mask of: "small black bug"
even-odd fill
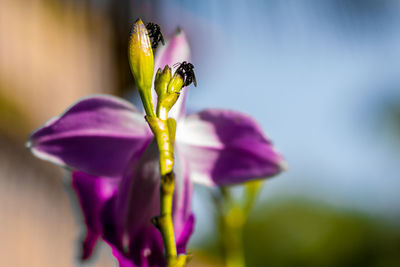
[[[193,64],[184,61],[181,63],[177,63],[173,66],[175,67],[179,66],[178,67],[176,71],[177,74],[181,76],[184,81],[184,82],[183,86],[187,86],[191,84],[193,81],[193,83],[196,88],[197,84],[197,83],[194,71],[193,72],[194,67]]]
[[[165,45],[164,38],[162,34],[161,29],[159,25],[155,23],[150,22],[146,24],[146,28],[148,32],[148,34],[151,40],[151,45],[153,49],[155,49],[159,46],[158,45],[160,41],[163,45]]]

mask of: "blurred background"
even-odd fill
[[[81,219],[75,218],[68,195],[68,180],[63,170],[34,158],[23,146],[30,132],[50,118],[60,113],[80,97],[96,93],[108,93],[132,99],[135,95],[127,58],[127,44],[130,25],[137,17],[160,24],[167,38],[180,25],[189,37],[198,85],[191,89],[187,105],[191,113],[211,106],[238,110],[254,116],[290,165],[288,171],[266,182],[244,231],[244,249],[248,266],[400,266],[400,0],[305,0],[301,1],[255,0],[218,1],[104,0],[69,1],[57,0],[1,0],[0,5],[0,266],[114,266],[107,247],[99,247],[98,259],[83,265],[79,263],[76,243],[79,238]],[[192,266],[223,266],[215,225],[216,211],[208,189],[196,186],[194,204],[197,220],[196,231],[188,248],[194,255]]]

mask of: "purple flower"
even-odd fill
[[[128,102],[112,96],[98,95],[80,100],[59,117],[54,118],[33,133],[29,140],[28,145],[36,156],[68,168],[72,170],[72,184],[81,206],[87,228],[86,236],[83,241],[83,260],[90,257],[97,241],[101,239],[109,244],[122,267],[143,266],[164,266],[162,237],[151,222],[151,218],[159,213],[159,191],[160,175],[158,165],[158,151],[151,132],[144,119],[144,115]],[[194,217],[191,211],[192,181],[207,185],[228,185],[240,183],[253,179],[270,177],[280,172],[284,162],[281,156],[277,153],[256,122],[247,115],[234,111],[211,109],[185,117],[184,110],[185,89],[169,114],[177,119],[176,156],[175,172],[177,184],[174,196],[173,219],[178,252],[183,254],[194,227]],[[189,49],[184,33],[180,32],[158,52],[155,63],[156,68],[189,60]]]

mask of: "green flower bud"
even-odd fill
[[[175,72],[174,76],[173,76],[168,85],[168,93],[180,93],[181,90],[184,84],[184,80],[182,76],[179,73]]]
[[[138,19],[133,26],[132,33],[130,37],[129,46],[129,57],[130,67],[139,91],[146,113],[150,116],[155,116],[154,110],[154,106],[152,102],[151,91],[152,82],[154,70],[154,59],[152,47],[150,38],[147,31],[146,27],[143,23],[142,20]]]
[[[161,98],[167,93],[168,85],[171,79],[171,70],[169,66],[167,64],[164,69],[165,70],[158,69],[155,80],[155,89],[159,99]]]
[[[162,118],[160,119],[166,120],[168,116],[168,113],[173,106],[177,101],[179,97],[182,88],[185,84],[184,76],[180,71],[176,71],[171,79],[171,69],[167,64],[163,70],[159,69],[157,72],[155,80],[155,89],[157,93],[158,97],[157,106],[157,117]]]

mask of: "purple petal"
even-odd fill
[[[155,69],[161,68],[163,69],[165,65],[170,65],[171,68],[173,64],[184,61],[188,61],[190,58],[190,49],[185,33],[180,29],[166,44],[165,46],[160,46],[157,52],[155,60]]]
[[[140,160],[131,162],[124,175],[121,186],[121,192],[117,201],[117,209],[122,219],[124,247],[129,247],[129,258],[138,266],[163,266],[163,245],[161,235],[156,227],[152,224],[151,219],[159,214],[159,193],[160,179],[158,149],[154,140],[147,148]]]
[[[168,40],[165,46],[160,46],[156,54],[155,63],[155,71],[159,68],[163,69],[165,65],[169,65],[172,68],[174,64],[183,62],[184,61],[190,61],[190,49],[185,33],[181,30],[179,30],[172,39]],[[176,119],[180,118],[184,113],[184,106],[185,100],[187,93],[187,87],[181,93],[178,100],[169,112],[169,116]],[[154,90],[152,90],[153,99],[153,103],[157,103],[157,96]]]
[[[118,212],[123,218],[124,232],[126,236],[125,245],[129,246],[129,256],[138,266],[163,266],[163,245],[161,235],[156,227],[151,223],[151,219],[159,214],[159,194],[160,180],[158,148],[154,140],[148,147],[141,158],[139,162],[132,161],[131,165],[126,171],[121,184],[121,190],[118,201]],[[186,174],[185,180],[183,175],[185,172],[178,163],[175,169],[176,173],[176,188],[174,197],[173,218],[176,238],[180,251],[184,251],[188,240],[193,230],[194,221],[191,214],[191,207],[192,185]]]
[[[113,244],[108,242],[106,243],[111,247],[113,256],[115,257],[118,262],[118,266],[121,267],[138,267],[138,265],[136,265],[128,258],[130,257],[121,252],[122,251]]]
[[[174,169],[175,173],[176,182],[174,198],[173,209],[173,217],[175,236],[177,240],[186,226],[186,222],[191,215],[192,211],[191,207],[193,190],[193,185],[190,179],[190,175],[188,166],[179,154],[180,153],[176,153]]]
[[[164,258],[162,252],[162,241],[160,236],[161,247],[159,244],[150,243],[151,239],[149,237],[154,235],[159,230],[155,229],[143,229],[137,237],[131,247],[130,246],[131,253],[123,251],[112,243],[108,242],[106,243],[111,247],[113,255],[117,260],[120,267],[157,267],[165,266]],[[154,245],[156,245],[156,249],[155,250]]]
[[[51,120],[32,134],[27,144],[35,155],[41,158],[63,166],[67,166],[93,175],[104,176],[121,176],[131,157],[147,146],[151,139],[152,135],[142,115],[130,103],[118,98],[104,95],[99,95],[80,100],[59,117]]]
[[[142,227],[140,231],[131,242],[130,247],[130,257],[134,263],[141,267],[150,266],[165,266],[163,252],[163,244],[161,235],[157,228],[151,224],[147,224]]]
[[[104,207],[109,200],[116,194],[120,179],[100,177],[91,176],[83,172],[74,172],[72,175],[72,185],[78,199],[83,215],[87,230],[86,236],[82,244],[83,248],[82,259],[84,260],[90,257],[97,242],[97,241],[102,234],[103,228],[103,224],[101,219],[101,215]]]
[[[136,236],[140,233],[141,229],[149,225],[153,227],[151,222],[151,218],[159,214],[159,194],[160,176],[159,167],[158,150],[155,140],[148,147],[141,158],[139,162],[132,161],[129,167],[127,168],[122,181],[121,192],[117,201],[118,211],[124,219],[123,223],[125,231],[128,233],[130,240],[134,241]]]
[[[193,214],[190,214],[190,215],[187,219],[184,225],[184,227],[180,233],[180,234],[176,239],[177,246],[177,250],[178,254],[186,253],[186,247],[189,240],[194,230],[195,220],[195,218]]]
[[[178,130],[176,139],[179,147],[179,151],[189,166],[192,180],[202,184],[211,185],[227,185],[241,183],[253,179],[270,177],[278,173],[283,170],[285,163],[282,157],[273,147],[269,140],[266,138],[258,124],[250,117],[241,113],[233,111],[210,109],[190,116],[181,122]]]

